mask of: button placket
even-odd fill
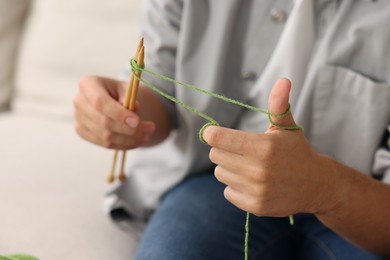
[[[282,23],[286,21],[286,18],[287,16],[285,11],[281,9],[275,8],[273,8],[270,12],[270,14],[272,21],[279,23]]]
[[[257,77],[257,75],[254,71],[246,70],[242,70],[240,74],[240,78],[245,81],[255,81]]]

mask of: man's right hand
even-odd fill
[[[75,120],[75,127],[78,134],[85,140],[103,147],[120,150],[126,150],[145,145],[149,142],[151,136],[154,132],[157,126],[151,121],[142,121],[136,112],[130,111],[122,106],[122,102],[126,88],[126,83],[106,78],[92,76],[88,76],[81,79],[79,83],[79,91],[75,96],[73,100]],[[139,107],[139,103],[137,103],[137,110]]]

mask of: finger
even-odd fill
[[[129,148],[128,146],[120,144],[113,144],[106,145],[103,143],[101,138],[94,133],[89,130],[90,129],[85,128],[81,128],[76,126],[76,131],[80,137],[96,145],[106,147],[104,148],[119,150],[128,150]]]
[[[117,147],[119,146],[125,149],[131,149],[139,147],[145,145],[150,139],[150,135],[154,133],[155,129],[155,124],[152,122],[146,121],[148,122],[141,122],[139,126],[135,131],[134,135],[126,135],[110,132],[105,132],[103,135],[103,142],[106,147],[110,148],[113,146]]]
[[[122,150],[123,151],[138,147],[138,146],[142,145],[142,143],[138,144],[126,144],[123,142],[119,142],[115,143],[115,140],[111,142],[103,142],[102,139],[98,138],[95,134],[87,129],[86,129],[78,134],[86,140],[90,141],[90,142],[100,146],[104,147],[108,149]]]
[[[84,114],[84,118],[88,118],[91,124],[96,124],[97,126],[93,128],[99,127],[105,130],[111,131],[119,134],[128,135],[134,135],[136,131],[136,127],[139,125],[140,119],[136,113],[130,112],[124,123],[120,121],[114,120],[108,117],[94,108],[82,95],[77,95],[74,100],[74,105],[76,109],[80,114]]]
[[[107,79],[94,77],[88,77],[80,82],[80,90],[81,94],[85,97],[87,101],[93,108],[107,117],[115,121],[129,124],[133,128],[137,127],[139,123],[139,118],[134,116],[135,114],[124,107],[119,103],[120,94],[123,90],[119,82]]]
[[[139,142],[135,141],[142,138],[139,133],[138,138],[133,136],[118,134],[102,128],[98,126],[93,122],[87,118],[77,112],[76,111],[75,116],[78,122],[76,128],[78,129],[77,131],[81,137],[98,145],[108,148],[118,148],[118,147],[127,149],[132,148]]]
[[[132,130],[132,134],[123,134],[114,132],[109,129],[104,128],[97,124],[89,118],[79,111],[75,111],[75,118],[79,128],[79,132],[85,129],[89,134],[83,136],[87,137],[94,143],[107,148],[119,148],[117,147],[128,149],[137,147],[142,145],[149,141],[149,137],[155,130],[155,126],[153,122],[142,122],[138,128]]]
[[[219,165],[214,169],[214,174],[217,180],[225,185],[233,187],[234,189],[242,191],[242,190],[246,190],[251,187],[247,180],[238,174],[237,174],[226,169]]]
[[[87,138],[93,143],[108,149],[125,150],[133,149],[139,147],[143,145],[149,141],[149,136],[144,136],[141,138],[137,139],[122,135],[107,135],[103,137],[103,139],[98,136],[97,136],[92,132],[87,129],[86,130],[85,132],[86,138],[82,135],[81,136],[85,139]]]
[[[249,173],[253,170],[251,168],[257,169],[256,168],[258,167],[252,167],[253,162],[251,161],[250,157],[237,154],[229,152],[228,151],[213,147],[210,151],[209,157],[212,162],[216,164],[221,166],[227,170],[231,172],[236,172],[241,174],[239,175],[252,175]]]
[[[79,136],[85,140],[86,140],[96,145],[101,146],[102,146],[100,139],[94,134],[86,128],[82,127],[76,126],[76,131]]]
[[[248,195],[238,190],[237,190],[230,186],[227,186],[224,191],[224,195],[227,200],[237,207],[247,212],[252,212],[253,210],[254,204]]]
[[[203,132],[203,138],[210,146],[214,147],[234,153],[242,155],[245,154],[248,149],[252,149],[251,145],[252,146],[255,140],[259,141],[263,138],[262,135],[251,133],[247,133],[242,131],[216,126],[208,126]]]
[[[296,125],[291,112],[283,116],[277,116],[282,115],[286,113],[289,109],[289,95],[291,88],[291,82],[285,78],[281,79],[277,80],[272,89],[269,96],[268,105],[268,109],[271,114],[270,118],[272,123],[268,129],[282,128],[280,126],[294,126]]]
[[[156,124],[154,122],[150,121],[142,121],[140,125],[142,130],[142,133],[145,135],[152,135],[156,130]]]

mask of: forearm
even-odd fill
[[[156,126],[156,130],[154,134],[152,134],[150,141],[146,146],[151,146],[159,143],[166,139],[170,132],[172,128],[172,123],[170,122],[170,118],[167,111],[166,111],[165,107],[162,103],[160,98],[154,93],[148,89],[140,86],[139,93],[139,98],[142,104],[139,113],[140,118],[145,121],[150,121],[154,122]]]
[[[316,214],[319,220],[331,229],[352,243],[358,246],[381,255],[390,256],[390,185],[385,184],[375,180],[355,170],[341,164],[329,158],[325,158],[330,166],[331,171],[337,178],[333,195],[334,196],[331,208],[320,213]]]

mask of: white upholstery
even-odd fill
[[[20,36],[22,31],[25,18],[25,15],[29,5],[29,0],[0,0],[0,111],[4,110],[9,107],[11,95],[14,88],[14,74],[17,51],[18,49]]]
[[[45,259],[95,259],[131,259],[137,240],[130,234],[126,234],[111,223],[102,209],[102,197],[109,187],[105,182],[105,176],[110,166],[111,152],[83,141],[75,134],[72,118],[72,97],[76,91],[79,78],[86,74],[95,74],[116,77],[126,64],[136,47],[138,32],[137,28],[139,1],[135,0],[102,1],[82,0],[32,0],[23,38],[18,37],[22,29],[24,11],[29,1],[25,0],[0,0],[0,101],[0,105],[7,103],[11,87],[16,84],[16,91],[11,112],[0,113],[0,254],[24,252]],[[5,13],[17,18],[5,30]]]
[[[14,103],[15,109],[33,109],[42,112],[53,111],[68,114],[72,111],[70,107],[70,101],[76,91],[78,80],[81,76],[88,74],[96,74],[106,76],[117,76],[127,63],[136,47],[138,32],[137,26],[139,1],[135,0],[97,1],[87,0],[70,1],[52,0],[37,0],[33,7],[21,47],[17,68],[18,74],[16,78],[18,89],[18,97]]]

